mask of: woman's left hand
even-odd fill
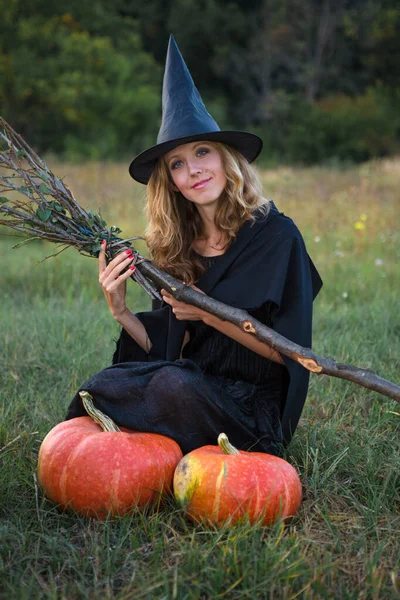
[[[175,316],[179,320],[195,320],[193,321],[203,320],[203,317],[208,314],[208,313],[196,307],[177,300],[170,294],[166,290],[162,289],[161,292],[164,302],[170,305]],[[203,293],[201,290],[193,286],[196,291]]]

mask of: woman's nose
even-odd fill
[[[197,174],[201,172],[202,170],[198,162],[196,161],[191,161],[188,163],[190,175],[191,174]]]

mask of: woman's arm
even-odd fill
[[[117,316],[114,317],[115,319],[146,353],[150,352],[152,345],[146,330],[142,322],[126,307],[125,310]]]
[[[281,355],[263,342],[261,342],[251,334],[245,332],[237,326],[231,323],[222,320],[200,309],[182,302],[177,301],[174,297],[164,290],[161,291],[164,301],[172,307],[172,310],[178,320],[200,320],[251,350],[262,356],[280,364],[284,364]]]
[[[137,317],[127,308],[125,303],[126,291],[126,281],[132,274],[135,267],[130,266],[133,260],[132,251],[122,252],[107,265],[105,253],[106,244],[103,242],[99,256],[99,282],[101,286],[111,313],[114,318],[138,344],[148,354],[151,348],[151,343],[145,327]]]
[[[205,324],[210,326],[256,353],[272,361],[280,364],[284,364],[282,357],[278,352],[259,340],[253,335],[244,331],[237,326],[227,321],[223,321],[214,316],[209,313],[206,313],[202,319]]]

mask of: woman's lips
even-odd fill
[[[196,190],[204,188],[211,180],[211,178],[210,178],[203,180],[199,182],[192,186],[192,189],[196,189]]]

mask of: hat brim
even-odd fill
[[[143,184],[147,184],[150,178],[158,159],[162,156],[180,145],[195,141],[214,141],[226,144],[234,148],[238,151],[250,162],[254,161],[261,151],[263,144],[262,140],[256,135],[248,132],[236,131],[216,131],[188,136],[165,142],[154,146],[144,151],[134,158],[129,167],[129,172],[132,178]]]

